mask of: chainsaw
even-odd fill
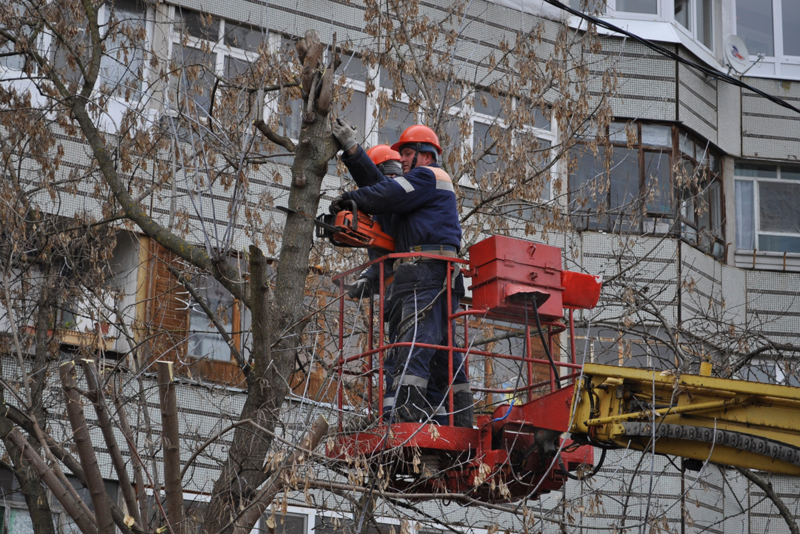
[[[344,210],[334,214],[321,214],[316,219],[316,238],[325,238],[330,240],[333,245],[344,247],[369,248],[379,249],[388,253],[395,251],[395,242],[392,237],[384,233],[380,225],[367,214],[358,210],[355,201],[349,201],[352,206],[352,210]]]
[[[314,219],[316,227],[316,237],[322,239],[329,239],[332,244],[342,247],[371,248],[388,253],[395,251],[395,242],[393,238],[385,233],[377,222],[367,214],[358,210],[355,201],[348,201],[352,206],[350,210],[344,210],[334,214],[322,214]],[[286,207],[280,206],[276,208],[287,213],[295,213],[312,218],[311,216]]]

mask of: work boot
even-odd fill
[[[474,403],[472,391],[458,391],[453,394],[454,413],[453,422],[455,427],[473,428],[474,414]]]
[[[411,385],[403,385],[398,388],[395,403],[395,410],[396,418],[402,422],[424,422],[428,420],[432,411],[426,399],[426,388],[421,388]]]

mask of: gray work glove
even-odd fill
[[[357,144],[356,137],[356,129],[344,120],[342,119],[337,119],[332,124],[332,133],[340,144],[343,151],[347,152]]]
[[[369,296],[371,292],[371,285],[370,281],[366,278],[361,278],[357,279],[355,283],[347,290],[347,294],[349,298],[355,299],[359,299],[365,296]]]

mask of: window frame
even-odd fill
[[[203,355],[191,354],[192,338],[197,334],[207,336],[214,336],[224,343],[224,339],[210,319],[191,295],[187,295],[186,318],[187,331],[186,340],[186,356],[194,360],[212,363],[228,363],[237,364],[230,346],[227,359],[211,357],[207,354]],[[231,338],[231,344],[241,352],[242,348],[242,323],[244,315],[241,302],[231,295],[232,302],[230,306],[231,314],[229,334]],[[208,319],[208,330],[193,330],[192,325],[192,314],[195,307],[199,308],[199,312],[194,312]],[[213,283],[220,284],[211,275],[200,273],[198,280],[209,280]],[[203,289],[195,288],[204,298]],[[206,297],[206,304],[210,305]]]
[[[225,76],[225,62],[227,57],[252,64],[258,57],[258,53],[234,47],[225,43],[226,27],[228,23],[236,23],[222,17],[213,17],[204,12],[179,6],[170,6],[171,23],[171,34],[168,47],[168,55],[174,62],[179,58],[175,58],[176,46],[181,49],[188,48],[206,54],[214,54],[213,74],[219,76]],[[190,35],[182,26],[182,19],[185,12],[202,14],[210,17],[218,24],[216,40],[207,39]],[[273,50],[271,39],[275,34],[269,31],[266,36],[269,49]],[[199,117],[200,120],[208,120],[208,110],[205,108],[205,114]],[[264,106],[266,115],[268,106]],[[204,51],[204,45],[208,49]]]
[[[638,221],[638,228],[624,230],[623,233],[637,233],[642,234],[653,233],[657,235],[672,235],[677,234],[674,222],[670,223],[671,231],[660,232],[656,231],[658,220],[667,219],[674,221],[677,216],[677,208],[678,200],[676,196],[675,183],[672,173],[675,155],[676,129],[673,125],[657,123],[634,121],[627,121],[620,119],[611,123],[606,129],[605,135],[612,149],[637,150],[639,171],[638,192],[635,198]],[[646,203],[642,203],[642,195],[647,185],[647,177],[645,164],[645,158],[647,153],[667,154],[670,177],[669,191],[670,195],[670,215],[645,211]],[[586,218],[586,223],[579,226],[586,230],[611,231],[616,232],[614,220],[617,216],[608,214],[620,208],[611,206],[611,176],[608,176],[609,186],[605,193],[606,197],[605,224],[598,222],[596,227],[590,229],[591,207],[588,212],[581,210],[573,213],[572,217]],[[651,125],[670,128],[669,137],[670,147],[643,143],[642,129],[643,125]],[[627,141],[616,140],[612,137],[622,131],[612,131],[612,128],[623,125],[627,128],[631,125],[636,126],[636,142],[629,147]],[[573,196],[573,190],[568,182],[568,202],[570,206],[576,200]],[[652,229],[645,229],[645,225],[648,219],[654,220]],[[602,157],[600,150],[604,147],[598,146],[598,157]]]
[[[465,102],[462,109],[451,108],[450,113],[455,116],[463,112],[468,118],[470,125],[470,135],[461,142],[462,150],[469,148],[474,158],[476,153],[476,123],[487,127],[487,133],[495,126],[503,130],[508,128],[505,116],[501,114],[496,116],[480,111],[476,111],[476,105]],[[556,135],[552,127],[553,122],[552,115],[549,117],[542,114],[548,125],[549,129],[542,128],[535,125],[526,124],[512,132],[512,146],[516,146],[520,134],[532,134],[539,140],[549,143],[548,151],[556,142]],[[546,183],[546,197],[538,200],[549,204],[553,202],[552,179],[557,176],[559,163],[557,161],[549,171],[551,178]],[[473,189],[479,188],[479,176],[465,176],[459,184]],[[495,98],[487,88],[475,87],[470,90],[475,103],[482,93],[491,98]],[[511,105],[513,114],[522,104],[522,99],[516,96],[512,96]],[[491,168],[484,172],[494,172],[494,163]],[[499,98],[502,107],[502,98],[507,98],[507,94]],[[478,162],[476,162],[476,175]]]
[[[667,2],[663,0],[653,0],[656,5],[656,13],[645,13],[630,11],[624,11],[617,8],[617,0],[605,0],[606,5],[606,9],[600,12],[600,16],[605,15],[609,17],[620,18],[646,20],[656,20],[660,21],[669,20],[673,20],[669,17],[665,16]],[[590,4],[603,0],[589,0]],[[582,4],[583,0],[577,0],[579,4]],[[573,2],[567,1],[571,6]]]
[[[675,128],[675,157],[687,160],[693,164],[695,173],[700,169],[709,169],[708,163],[712,157],[716,160],[716,173],[712,168],[709,172],[714,175],[704,179],[705,185],[700,184],[691,192],[692,200],[702,195],[711,195],[714,185],[719,192],[718,215],[716,211],[715,204],[709,201],[707,218],[710,224],[716,217],[719,221],[720,236],[716,235],[709,229],[704,234],[701,225],[702,215],[699,211],[697,204],[693,202],[692,207],[694,211],[693,220],[688,218],[686,211],[688,203],[684,193],[686,189],[677,192],[679,207],[680,237],[686,243],[720,260],[724,260],[727,248],[725,240],[725,219],[726,221],[722,161],[722,154],[713,148],[710,142],[702,143],[693,135]],[[691,142],[695,151],[703,147],[704,159],[699,159],[696,154],[691,156],[681,148],[681,136]],[[709,247],[704,247],[700,240],[711,237]],[[689,239],[687,235],[694,235],[696,243]]]
[[[783,2],[796,0],[770,0],[772,7],[772,37],[773,55],[766,55],[762,57],[751,51],[748,59],[753,63],[759,61],[759,65],[754,65],[748,73],[749,76],[788,79],[800,79],[800,55],[788,55],[784,53],[783,25],[783,14],[782,10]],[[734,34],[739,35],[738,14],[738,0],[733,0],[731,7],[732,13],[731,20],[733,25],[732,30]]]
[[[580,196],[575,196],[576,187],[585,188],[585,184],[572,182],[573,172],[568,176],[568,203],[573,224],[580,231],[595,231],[647,235],[665,235],[679,238],[694,247],[719,259],[725,254],[725,208],[723,174],[721,166],[722,153],[709,143],[701,144],[695,136],[682,130],[674,124],[617,119],[608,126],[605,133],[611,148],[629,150],[628,143],[614,138],[615,133],[612,129],[617,125],[636,125],[636,143],[632,143],[630,150],[638,150],[639,188],[635,199],[638,224],[625,227],[617,225],[619,207],[612,207],[612,177],[603,171],[604,179],[609,180],[608,190],[604,193],[606,206],[602,219],[598,219],[595,208],[588,209],[573,207]],[[705,159],[711,162],[711,157],[715,158],[718,171],[714,173],[707,185],[693,192],[693,197],[697,194],[710,195],[712,186],[719,192],[718,204],[713,207],[709,204],[707,217],[709,221],[719,220],[718,230],[721,236],[717,236],[710,230],[704,235],[699,224],[697,209],[693,207],[694,218],[690,220],[686,211],[687,205],[686,188],[678,186],[675,169],[678,158],[689,159],[696,169],[700,167],[694,148],[698,146],[709,152]],[[648,186],[648,170],[645,165],[647,153],[659,153],[668,156],[669,170],[670,214],[647,211],[647,197],[643,196]],[[644,143],[643,127],[649,125],[670,128],[670,146]],[[681,151],[681,136],[691,141],[693,149],[692,157],[686,158],[687,154]],[[714,235],[709,246],[705,247],[697,237],[693,240],[686,236]],[[670,221],[668,227],[658,226],[663,220]],[[602,144],[595,158],[601,157]],[[619,216],[625,215],[625,211],[620,211]]]
[[[753,235],[753,249],[740,248],[740,235],[736,234],[735,246],[737,252],[763,252],[777,254],[788,254],[800,256],[800,251],[775,250],[763,249],[760,242],[761,234],[779,237],[783,236],[795,238],[800,242],[800,232],[786,232],[766,231],[761,229],[760,203],[761,199],[760,183],[792,184],[800,185],[800,181],[789,178],[784,178],[782,169],[789,167],[796,167],[800,170],[800,166],[775,162],[744,160],[737,160],[734,164],[734,173],[733,180],[735,188],[738,183],[748,183],[753,184],[753,203],[752,224],[749,228]],[[741,175],[737,174],[738,164],[771,166],[775,168],[776,178]],[[737,222],[742,219],[741,214],[736,212]]]
[[[714,46],[716,35],[716,12],[713,0],[688,0],[689,12],[689,17],[690,27],[688,28],[678,21],[674,13],[674,1],[673,4],[673,13],[670,20],[678,30],[682,32],[704,50],[713,55],[714,51]],[[710,29],[711,33],[709,39],[710,46],[703,42],[698,36],[697,11],[697,5],[699,1],[703,1],[710,2],[711,12],[711,18]]]

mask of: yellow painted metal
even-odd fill
[[[587,420],[584,424],[589,427],[634,420],[649,420],[654,415],[662,417],[673,414],[679,414],[696,413],[742,403],[738,396],[734,398],[700,404],[693,404],[674,407],[669,407],[647,412],[643,411]]]
[[[583,383],[576,385],[574,398],[575,414],[570,430],[576,436],[587,434],[595,441],[617,446],[652,450],[649,436],[630,436],[625,433],[624,423],[640,421],[667,425],[706,428],[756,437],[800,449],[800,388],[773,385],[695,375],[681,375],[621,367],[586,364],[583,373]],[[727,446],[671,437],[661,436],[656,441],[654,449],[656,453],[668,454],[779,473],[800,475],[800,466],[745,450],[740,450]]]
[[[792,464],[754,453],[716,445],[712,448],[711,443],[689,442],[685,440],[671,440],[662,438],[657,441],[657,453],[703,461],[708,460],[713,463],[728,466],[734,466],[769,472],[796,476],[800,476],[800,467]]]

